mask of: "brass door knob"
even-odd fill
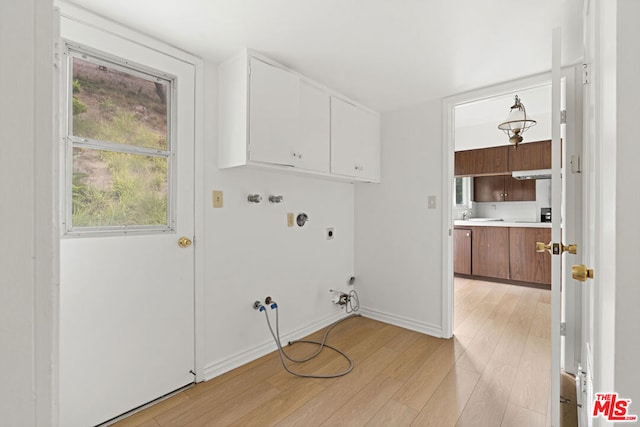
[[[571,244],[567,245],[552,243],[546,244],[542,242],[536,242],[536,252],[543,252],[548,251],[553,254],[556,255],[560,254],[564,252],[568,252],[571,254],[577,254],[577,244]]]
[[[178,245],[182,248],[186,248],[191,246],[192,242],[191,239],[190,239],[186,237],[180,237],[178,241]]]
[[[589,269],[584,265],[572,265],[572,275],[573,279],[584,282],[588,278],[593,279],[594,275],[593,269]]]
[[[551,251],[551,243],[547,244],[546,244],[542,242],[536,242],[536,252],[542,253],[543,252],[547,251]]]

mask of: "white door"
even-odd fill
[[[591,71],[587,68],[585,72],[584,101],[584,111],[589,113],[584,115],[583,184],[584,182],[583,201],[583,248],[581,262],[590,267],[595,266],[596,242],[597,235],[596,222],[596,175],[595,171],[596,155],[596,126],[595,115],[597,111],[596,104],[596,84],[592,83]],[[579,414],[580,426],[592,426],[594,420],[591,415],[594,395],[593,380],[594,330],[594,312],[596,278],[582,283],[582,324],[580,365],[580,378],[582,386],[582,393],[578,397],[581,407]],[[593,2],[585,0],[584,15],[585,35],[585,62],[589,67],[593,64],[595,53],[595,11]]]
[[[561,160],[562,150],[560,113],[561,109],[561,35],[559,28],[553,30],[552,63],[552,240],[554,248],[552,252],[551,321],[551,389],[550,397],[551,401],[551,426],[559,427],[561,354],[561,339],[560,328],[562,309],[561,305],[562,267],[563,255],[556,245],[560,243],[562,238],[561,225],[561,215],[557,215],[562,209],[562,191],[563,185],[562,181]]]
[[[194,360],[194,246],[187,246],[194,233],[194,66],[78,21],[61,17],[61,32],[68,48],[64,55],[63,111],[67,110],[64,131],[62,199],[65,203],[61,256],[59,369],[59,425],[64,426],[85,426],[99,424],[193,382]],[[186,237],[181,248],[178,240]]]

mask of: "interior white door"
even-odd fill
[[[167,161],[171,164],[168,182],[170,219],[165,230],[150,232],[71,233],[62,237],[60,250],[61,256],[59,365],[59,425],[64,426],[85,426],[99,424],[193,382],[194,360],[194,246],[180,247],[177,240],[183,236],[193,240],[194,230],[194,99],[195,77],[193,65],[124,39],[114,34],[63,16],[61,20],[61,35],[72,45],[78,44],[127,61],[165,73],[174,79],[171,108],[175,118],[171,123],[170,153]],[[69,169],[63,191],[68,191],[71,180]],[[75,155],[67,142],[66,157]],[[134,114],[147,114],[146,110],[135,107]]]
[[[586,265],[591,267],[595,266],[596,242],[597,235],[596,222],[596,175],[595,171],[596,153],[596,123],[595,119],[596,105],[596,84],[593,83],[589,67],[593,65],[595,54],[595,20],[596,15],[593,2],[584,0],[583,19],[585,27],[585,47],[584,54],[587,67],[583,96],[584,113],[583,184],[583,198],[582,202],[583,220],[583,241],[582,262]],[[578,398],[581,404],[579,411],[579,426],[593,426],[593,419],[590,412],[593,405],[594,392],[593,387],[593,360],[595,339],[594,315],[595,287],[598,279],[597,275],[593,280],[588,280],[582,284],[581,349],[580,359],[581,363],[579,374],[583,386]]]
[[[552,214],[552,240],[554,248],[552,252],[551,316],[551,388],[550,392],[551,426],[560,427],[560,383],[561,361],[561,334],[560,327],[562,311],[561,289],[562,283],[562,262],[564,257],[556,245],[561,243],[562,236],[561,229],[561,215],[556,214],[562,211],[562,182],[561,159],[562,150],[561,133],[561,33],[560,27],[553,30],[552,41]]]

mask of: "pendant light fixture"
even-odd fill
[[[524,105],[520,100],[520,99],[516,94],[514,104],[510,109],[506,121],[498,125],[498,129],[503,130],[509,137],[509,142],[517,147],[517,146],[524,138],[520,135],[528,129],[536,124],[537,122],[528,116]]]

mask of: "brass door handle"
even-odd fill
[[[577,254],[577,245],[575,244],[564,245],[562,244],[552,243],[546,244],[542,242],[536,242],[536,252],[543,252],[548,251],[553,254],[556,255],[560,254],[564,252],[568,252],[571,254]]]
[[[589,269],[584,265],[572,265],[572,275],[573,279],[584,282],[588,278],[593,279],[594,275],[593,269]]]
[[[551,243],[547,244],[546,244],[542,242],[536,242],[536,252],[541,253],[547,251],[551,252]]]
[[[186,237],[180,237],[178,241],[178,245],[182,248],[186,248],[191,246],[192,242],[191,239],[190,239]]]

